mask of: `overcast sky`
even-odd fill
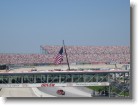
[[[62,40],[65,40],[65,45],[109,45],[107,46],[116,45],[121,45],[130,46],[130,0],[0,0],[0,53],[40,53],[40,48],[39,50],[40,45],[62,45]]]

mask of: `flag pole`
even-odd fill
[[[66,50],[64,42],[64,39],[63,41],[64,51],[65,51],[67,63],[68,65],[68,69],[70,70],[69,62],[68,59]]]

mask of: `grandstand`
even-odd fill
[[[126,46],[66,46],[69,61],[70,65],[71,63],[80,64],[97,64],[101,63],[106,64],[110,64],[114,63],[121,64],[130,64],[130,47]],[[19,54],[0,53],[0,64],[16,65],[21,64],[27,65],[30,64],[53,64],[55,55],[57,54],[61,47],[62,46],[54,46],[46,45],[44,46],[40,46],[41,50],[41,54],[21,54],[17,53]],[[62,64],[65,64],[66,62],[66,58],[65,54],[63,60]]]

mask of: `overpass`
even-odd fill
[[[46,87],[63,86],[109,86],[110,84],[118,81],[118,83],[122,83],[129,82],[130,73],[126,70],[120,70],[116,69],[118,70],[86,70],[80,71],[82,70],[74,71],[61,71],[63,70],[57,71],[53,70],[39,71],[31,71],[25,72],[27,71],[19,72],[10,72],[0,73],[0,86],[1,88],[6,87]]]

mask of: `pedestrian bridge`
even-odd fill
[[[129,83],[130,73],[129,71],[125,70],[114,69],[112,70],[87,70],[79,71],[81,70],[75,71],[71,70],[67,71],[61,71],[63,70],[57,71],[52,70],[42,71],[43,70],[37,71],[33,71],[25,72],[27,71],[21,72],[10,72],[0,73],[0,88],[9,87],[48,87],[65,86],[103,86],[109,86],[113,83],[117,82],[118,80],[118,83]]]

